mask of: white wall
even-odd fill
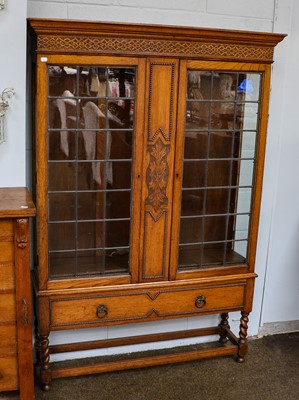
[[[275,84],[280,86],[281,90],[277,91],[276,99],[272,99],[270,113],[274,114],[276,110],[280,118],[279,134],[280,138],[278,145],[277,157],[274,162],[275,166],[276,178],[274,193],[274,201],[271,225],[264,300],[261,320],[262,324],[266,323],[299,320],[299,212],[298,207],[299,201],[299,161],[298,106],[297,97],[299,90],[298,72],[299,68],[299,2],[294,0],[293,4],[290,34],[285,49],[280,51],[279,57],[284,60],[285,78],[282,82]],[[271,118],[270,129],[274,129],[274,118]],[[274,164],[270,160],[271,156],[268,151],[269,164]]]
[[[256,281],[253,313],[251,315],[251,323],[250,333],[255,334],[255,330],[258,325],[260,334],[278,333],[293,330],[299,330],[299,312],[298,305],[299,283],[299,269],[296,264],[297,250],[294,228],[290,229],[298,221],[299,211],[296,205],[290,205],[297,200],[299,193],[297,172],[299,164],[299,158],[291,156],[299,139],[296,130],[296,124],[290,118],[291,113],[296,113],[296,84],[291,70],[296,69],[296,60],[297,48],[299,44],[298,29],[299,20],[297,0],[278,0],[276,4],[273,22],[273,31],[287,33],[288,37],[275,49],[275,62],[272,69],[272,79],[267,142],[263,191],[257,254],[256,261],[256,270],[259,276]]]
[[[249,335],[257,335],[262,324],[299,320],[298,298],[299,294],[299,270],[298,266],[299,247],[297,243],[299,239],[298,174],[299,167],[298,146],[296,98],[299,89],[296,74],[299,58],[297,50],[299,43],[299,6],[297,0],[251,0],[248,6],[248,0],[121,0],[28,0],[28,16],[35,17],[61,18],[182,25],[289,33],[289,38],[279,45],[275,53],[275,61],[273,72],[264,185],[256,265],[256,270],[259,275],[256,284],[254,307],[250,317]],[[168,321],[160,325],[156,323],[105,328],[98,330],[81,331],[81,339],[103,338],[146,333],[162,330],[176,330],[212,324],[214,317],[209,316],[202,319],[185,319]],[[52,343],[79,339],[78,331],[67,334],[62,332],[51,336]],[[238,332],[239,314],[232,314],[232,328]],[[155,345],[147,345],[140,348],[154,348]]]
[[[272,30],[275,0],[250,0],[250,7],[247,0],[168,0],[28,0],[28,16],[37,17],[61,18],[95,20],[126,22],[147,23],[210,27],[221,28],[242,29],[268,31]]]
[[[11,87],[15,89],[16,95],[9,100],[10,105],[6,115],[6,131],[7,141],[0,145],[0,187],[24,186],[26,182],[26,144],[25,107],[26,103],[25,98],[26,76],[26,1],[6,1],[6,8],[0,11],[0,39],[1,43],[0,52],[0,94],[6,87]]]

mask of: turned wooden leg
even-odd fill
[[[230,329],[230,327],[228,321],[229,316],[228,313],[222,313],[221,316],[221,321],[219,325],[220,331],[220,337],[219,342],[223,344],[224,344],[228,341],[227,337],[227,333],[226,329]]]
[[[245,356],[248,348],[246,339],[247,335],[248,323],[249,319],[248,317],[249,313],[242,313],[242,315],[240,321],[240,328],[238,346],[239,347],[238,352],[237,362],[241,363],[245,361],[244,355]]]
[[[49,345],[49,341],[48,336],[39,336],[40,343],[39,347],[40,351],[40,370],[41,388],[45,391],[46,391],[50,390],[51,374],[50,364]]]

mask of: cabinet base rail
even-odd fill
[[[134,359],[100,363],[92,365],[68,368],[66,369],[53,369],[52,374],[52,379],[58,378],[79,376],[82,375],[88,375],[130,369],[134,369],[168,364],[184,362],[219,356],[224,356],[236,354],[238,350],[234,345],[220,347],[222,348],[185,352],[178,354],[172,354],[157,356],[145,357]]]
[[[239,337],[235,336],[228,325],[226,312],[221,315],[221,322],[218,327],[213,327],[183,331],[170,332],[122,338],[86,342],[49,346],[48,345],[46,350],[42,343],[48,343],[47,338],[40,337],[40,342],[39,346],[40,354],[40,377],[42,390],[50,390],[50,384],[53,379],[86,375],[131,369],[141,368],[175,363],[179,363],[222,356],[236,355],[236,362],[244,362],[244,357],[247,352],[246,332],[242,328],[242,321],[247,319],[247,314],[242,314]],[[59,362],[54,365],[50,364],[50,354],[55,354],[69,352],[138,344],[177,339],[205,336],[220,335],[219,341],[222,345],[211,343],[211,347],[188,351],[183,351],[179,352],[176,348],[175,353],[171,353],[160,355],[152,355],[139,357],[114,361],[103,361],[81,366],[61,366]]]

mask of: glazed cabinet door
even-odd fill
[[[39,56],[38,66],[37,133],[38,240],[39,246],[39,281],[41,289],[59,287],[88,286],[90,277],[95,285],[146,282],[180,279],[210,275],[212,269],[221,275],[234,271],[253,272],[261,191],[267,117],[269,84],[270,70],[267,64],[191,61],[168,58],[149,58],[77,56]]]
[[[84,285],[84,278],[92,278],[100,284],[116,279],[120,282],[127,283],[137,279],[140,209],[143,111],[145,64],[143,60],[130,58],[63,56],[40,56],[38,64],[38,84],[37,112],[40,117],[37,128],[37,168],[39,267],[40,289],[53,286],[67,287],[76,281],[76,285]]]
[[[257,224],[259,209],[267,116],[267,102],[262,100],[265,92],[269,90],[269,67],[265,65],[187,61],[181,61],[180,82],[174,188],[174,201],[171,264],[173,279],[208,275],[212,268],[214,273],[224,274],[236,268],[253,268],[257,233]]]

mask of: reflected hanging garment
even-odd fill
[[[69,91],[67,90],[63,92],[62,97],[56,100],[56,105],[59,111],[60,115],[61,122],[60,141],[60,147],[64,154],[69,158],[69,153],[68,132],[67,130],[68,126],[68,119],[72,119],[76,118],[75,116],[76,110],[76,106],[77,102],[71,98],[75,96]],[[68,104],[73,110],[72,115],[68,115],[67,108]]]
[[[110,158],[111,145],[112,139],[110,131],[106,131],[104,135],[99,135],[97,140],[97,132],[99,128],[105,128],[105,114],[93,102],[89,102],[83,107],[84,127],[87,129],[93,129],[93,131],[87,130],[83,130],[82,133],[84,142],[86,157],[89,160],[93,160],[97,159],[106,160]],[[100,185],[102,184],[101,169],[101,162],[92,162],[92,169],[93,179]],[[106,162],[105,171],[105,181],[112,185],[113,181],[112,162]]]
[[[232,76],[228,74],[221,74],[220,81],[220,89],[219,87],[221,98],[226,101],[222,103],[221,104],[221,113],[233,115],[234,113],[234,102],[236,93],[234,89],[233,90],[234,81]]]

